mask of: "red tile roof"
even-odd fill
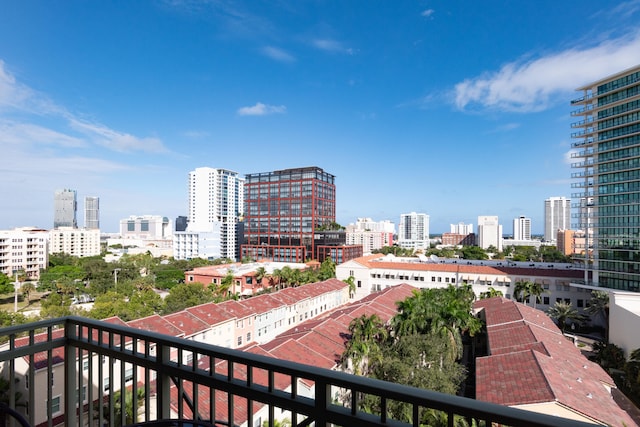
[[[211,327],[209,324],[187,311],[183,311],[164,316],[164,319],[171,323],[180,330],[182,331],[185,337],[190,337],[207,330]]]
[[[176,337],[184,337],[184,332],[162,317],[156,314],[156,315],[149,316],[141,319],[134,320],[127,322],[128,326],[139,329]]]
[[[607,388],[614,387],[613,380],[600,366],[588,360],[572,342],[567,339],[544,312],[504,298],[499,297],[477,301],[474,305],[475,309],[482,309],[487,325],[489,356],[476,358],[476,399],[504,405],[515,406],[537,403],[555,403],[595,421],[614,426],[635,425],[631,417],[616,404]]]

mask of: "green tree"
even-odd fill
[[[214,300],[214,295],[210,290],[199,283],[187,283],[172,288],[164,301],[164,314],[168,314],[183,310],[185,308],[211,302]]]
[[[73,313],[70,307],[71,301],[70,297],[53,291],[49,296],[41,301],[41,305],[40,316],[43,318],[54,318],[67,316],[73,314]]]
[[[331,278],[335,278],[336,265],[331,258],[327,257],[322,263],[319,269],[318,274],[318,280],[321,281],[327,280]]]
[[[553,319],[557,321],[559,328],[564,332],[567,321],[572,320],[579,321],[583,321],[583,316],[575,309],[570,304],[563,302],[557,302],[547,310],[547,314]]]
[[[80,266],[72,265],[61,265],[57,265],[41,271],[40,274],[38,289],[41,291],[54,291],[58,289],[56,285],[58,281],[62,281],[67,279],[74,280],[81,280],[85,279],[86,273]]]
[[[485,260],[489,258],[486,252],[481,248],[477,246],[464,246],[461,251],[463,259],[472,260]]]
[[[158,264],[160,265],[155,266],[152,273],[155,277],[155,287],[158,289],[169,289],[184,282],[185,275],[185,271],[172,265]]]
[[[10,278],[6,275],[2,273],[0,273],[0,294],[7,294],[12,293],[15,291],[14,284],[11,278]]]

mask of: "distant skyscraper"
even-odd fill
[[[100,229],[99,214],[99,197],[93,197],[89,196],[85,198],[85,218],[84,216],[85,224],[85,228],[90,229]]]
[[[175,220],[175,231],[185,231],[187,227],[187,217],[185,216],[178,216]]]
[[[523,216],[513,219],[513,240],[531,240],[531,219]]]
[[[571,229],[570,199],[563,197],[551,197],[545,201],[545,220],[544,237],[545,241],[556,241],[558,230],[562,230]]]
[[[57,190],[54,195],[54,228],[63,227],[70,227],[77,228],[77,221],[76,217],[77,207],[76,190],[65,189],[63,190]]]
[[[503,240],[502,233],[502,225],[499,224],[498,216],[478,216],[478,236],[477,243],[479,247],[486,249],[490,246],[494,246],[498,251],[502,251],[502,244]]]
[[[636,66],[579,87],[580,97],[571,101],[571,105],[576,108],[571,115],[576,117],[576,122],[571,124],[574,150],[572,156],[577,160],[571,166],[577,170],[572,175],[577,179],[572,185],[578,192],[571,195],[578,202],[576,206],[579,217],[577,228],[583,231],[586,241],[583,249],[576,248],[576,252],[583,253],[590,262],[584,262],[586,283],[596,286],[626,291],[640,292],[640,262],[638,250],[640,246],[640,174],[638,167],[640,163],[640,118],[637,111],[640,101],[640,66]]]
[[[472,234],[473,232],[473,224],[466,224],[463,222],[461,222],[457,224],[450,224],[450,233],[455,234],[461,235],[465,235]]]
[[[429,215],[422,213],[411,212],[407,214],[401,214],[398,232],[398,245],[403,248],[410,249],[423,250],[429,248]]]

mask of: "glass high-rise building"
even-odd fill
[[[87,196],[85,199],[85,214],[84,218],[85,228],[92,229],[100,229],[99,214],[99,197]]]
[[[77,195],[75,190],[66,189],[54,191],[54,228],[65,227],[70,227],[77,228]]]
[[[244,242],[241,248],[241,258],[248,257],[255,260],[264,259],[286,262],[303,262],[307,259],[317,259],[316,246],[321,246],[318,231],[329,224],[335,223],[336,215],[336,196],[335,177],[317,166],[251,174],[245,175],[245,185]]]
[[[570,103],[576,109],[571,114],[579,120],[571,125],[578,130],[571,136],[577,140],[572,144],[575,151],[572,156],[579,161],[571,165],[576,171],[571,176],[577,180],[572,186],[580,191],[571,196],[580,201],[575,206],[578,220],[577,227],[585,232],[585,250],[590,262],[586,262],[585,280],[597,286],[620,290],[640,292],[640,65],[578,88],[582,95]]]

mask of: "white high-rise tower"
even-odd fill
[[[244,200],[243,187],[244,179],[239,177],[237,172],[218,168],[202,167],[189,172],[189,192],[188,221],[187,232],[213,232],[219,236],[219,250],[208,254],[206,258],[219,257],[237,260],[238,242],[237,228],[240,216],[244,209]]]
[[[551,197],[545,201],[545,218],[544,237],[545,241],[556,241],[557,235],[557,231],[571,229],[570,199],[563,197]]]
[[[531,240],[531,219],[523,216],[513,219],[513,239],[522,241],[525,240]]]

